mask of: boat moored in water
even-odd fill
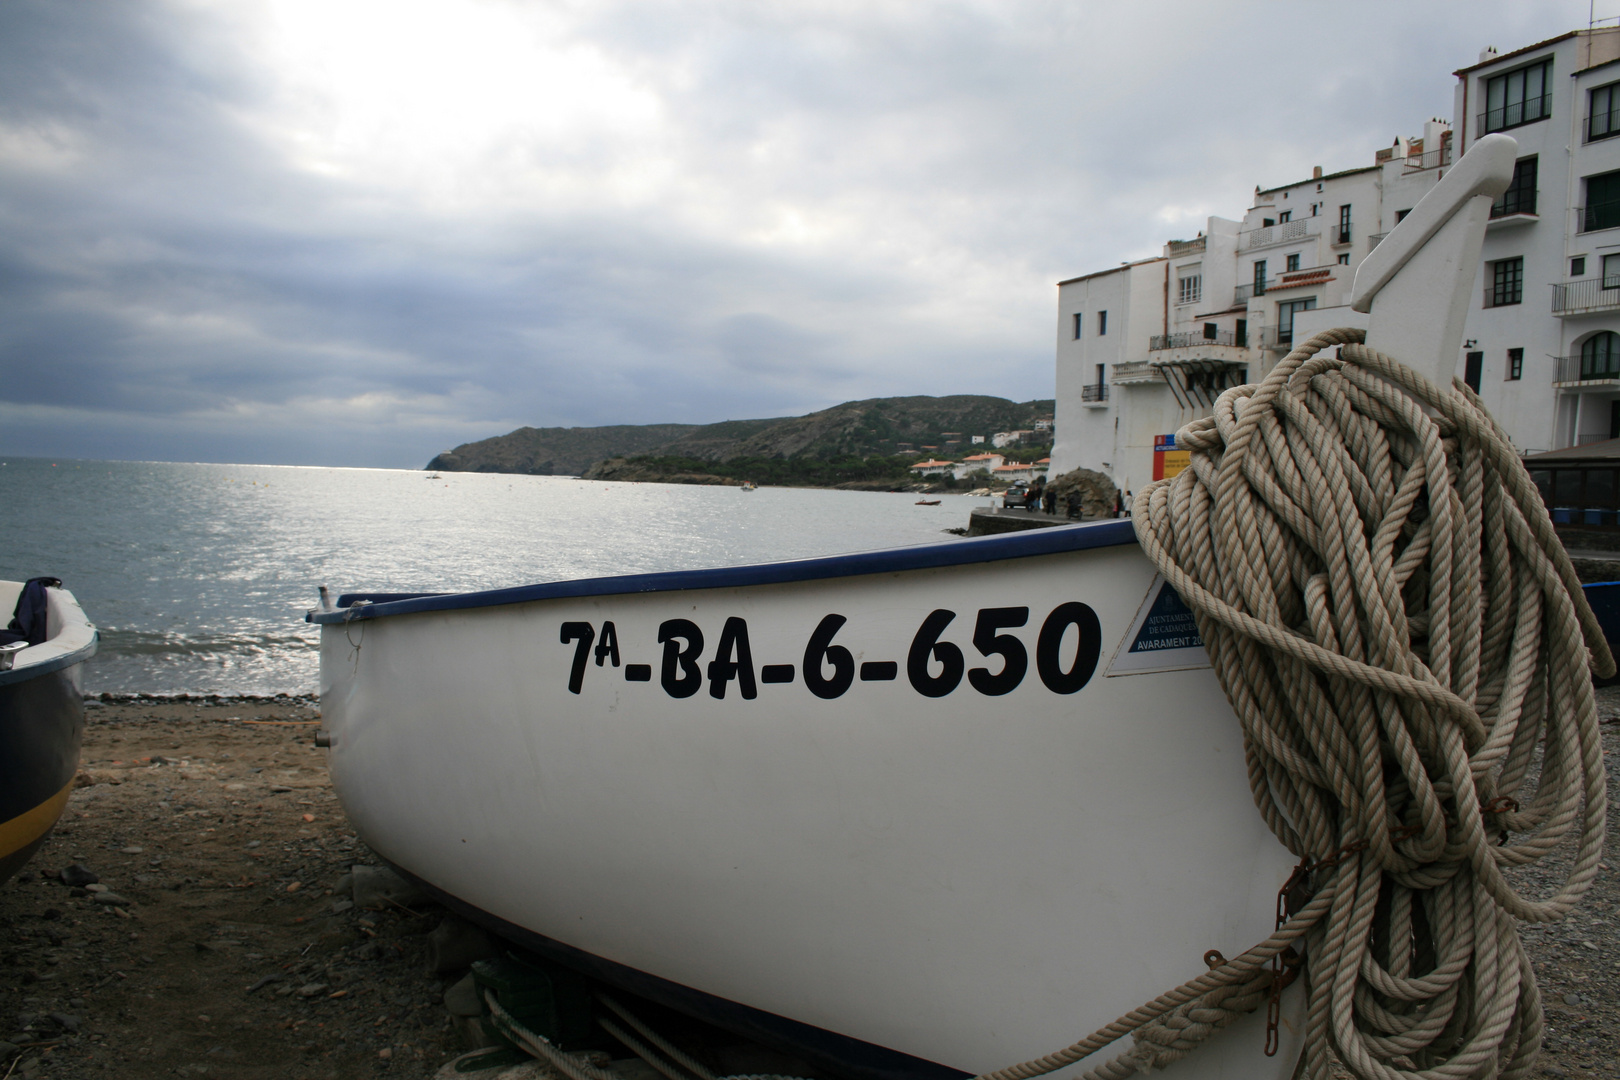
[[[54,579],[35,579],[29,582],[0,581],[0,610],[17,609],[21,640],[0,644],[0,883],[15,875],[48,836],[65,807],[76,771],[84,724],[81,678],[82,664],[97,651],[97,632],[71,594]]]

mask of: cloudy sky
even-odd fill
[[[1454,71],[1491,44],[1506,51],[1587,24],[1585,0],[1362,3],[1079,2],[435,0],[91,3],[9,0],[0,5],[0,454],[418,467],[441,448],[523,426],[708,421],[804,413],[854,397],[982,392],[1020,399],[1052,395],[1056,281],[1156,252],[1164,239],[1194,235],[1207,215],[1241,216],[1254,189],[1359,164],[1430,116],[1450,117]]]

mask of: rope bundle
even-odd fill
[[[1197,1039],[1173,1037],[1181,1016],[1204,1020],[1191,1035],[1204,1038],[1236,1013],[1218,995],[1261,986],[1265,959],[1303,936],[1308,983],[1306,1076],[1327,1077],[1330,1051],[1361,1078],[1527,1076],[1540,1048],[1543,1023],[1539,991],[1514,922],[1558,920],[1581,897],[1597,873],[1606,815],[1605,779],[1591,672],[1613,674],[1613,659],[1535,488],[1506,436],[1467,387],[1442,390],[1388,356],[1364,347],[1360,330],[1321,333],[1283,359],[1260,385],[1228,389],[1210,417],[1183,427],[1176,442],[1192,451],[1190,468],[1137,494],[1132,517],[1143,549],[1194,612],[1216,674],[1242,724],[1252,793],[1269,829],[1301,860],[1292,915],[1274,937],[1057,1054],[986,1076],[1019,1080],[1067,1065],[1134,1030],[1137,1048],[1088,1075],[1112,1079],[1183,1056]],[[1549,895],[1527,896],[1503,874],[1574,844],[1567,876]]]

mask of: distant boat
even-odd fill
[[[751,480],[746,480],[740,486],[740,490],[747,492],[751,492],[757,490],[757,484]]]
[[[56,579],[37,579],[29,602],[22,605],[44,616],[23,627],[24,640],[0,645],[0,883],[9,879],[24,865],[49,834],[66,806],[77,769],[84,722],[81,676],[82,664],[97,651],[98,634],[68,590],[42,583]],[[29,583],[0,580],[0,612],[14,609]]]
[[[937,499],[932,500],[917,500],[915,504],[921,506],[936,506],[941,504],[941,500]]]
[[[432,480],[438,480],[443,478],[439,474],[435,473],[428,476],[427,479]]]

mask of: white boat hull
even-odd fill
[[[1103,523],[853,558],[377,604],[351,620],[322,614],[322,701],[336,791],[362,837],[386,859],[492,921],[715,1002],[895,1053],[864,1070],[871,1075],[976,1073],[1048,1053],[1200,972],[1206,949],[1235,955],[1272,931],[1276,893],[1295,861],[1265,828],[1249,794],[1240,728],[1198,645],[1165,637],[1162,659],[1121,650],[1159,584],[1124,523]],[[1169,1070],[1170,1076],[1247,1078],[1290,1075],[1299,1048],[1298,991],[1290,991],[1281,1054],[1263,1057],[1263,1008]],[[830,641],[850,651],[852,678],[837,696],[819,697],[806,683],[806,645],[830,613],[846,617]],[[920,628],[939,609],[956,612],[939,637],[962,651],[969,673],[938,697],[949,664],[929,659],[914,686],[907,664]],[[1028,669],[1009,691],[1003,658],[974,647],[981,610],[1026,607],[1027,624],[984,631],[1016,638]],[[1096,613],[1096,668],[1082,687],[1085,617],[1076,604]],[[696,643],[676,619],[697,627],[705,643],[690,668],[678,654]],[[793,665],[793,682],[765,682],[765,665]],[[1040,661],[1042,630],[1060,644]],[[837,661],[818,666],[837,690]]]

